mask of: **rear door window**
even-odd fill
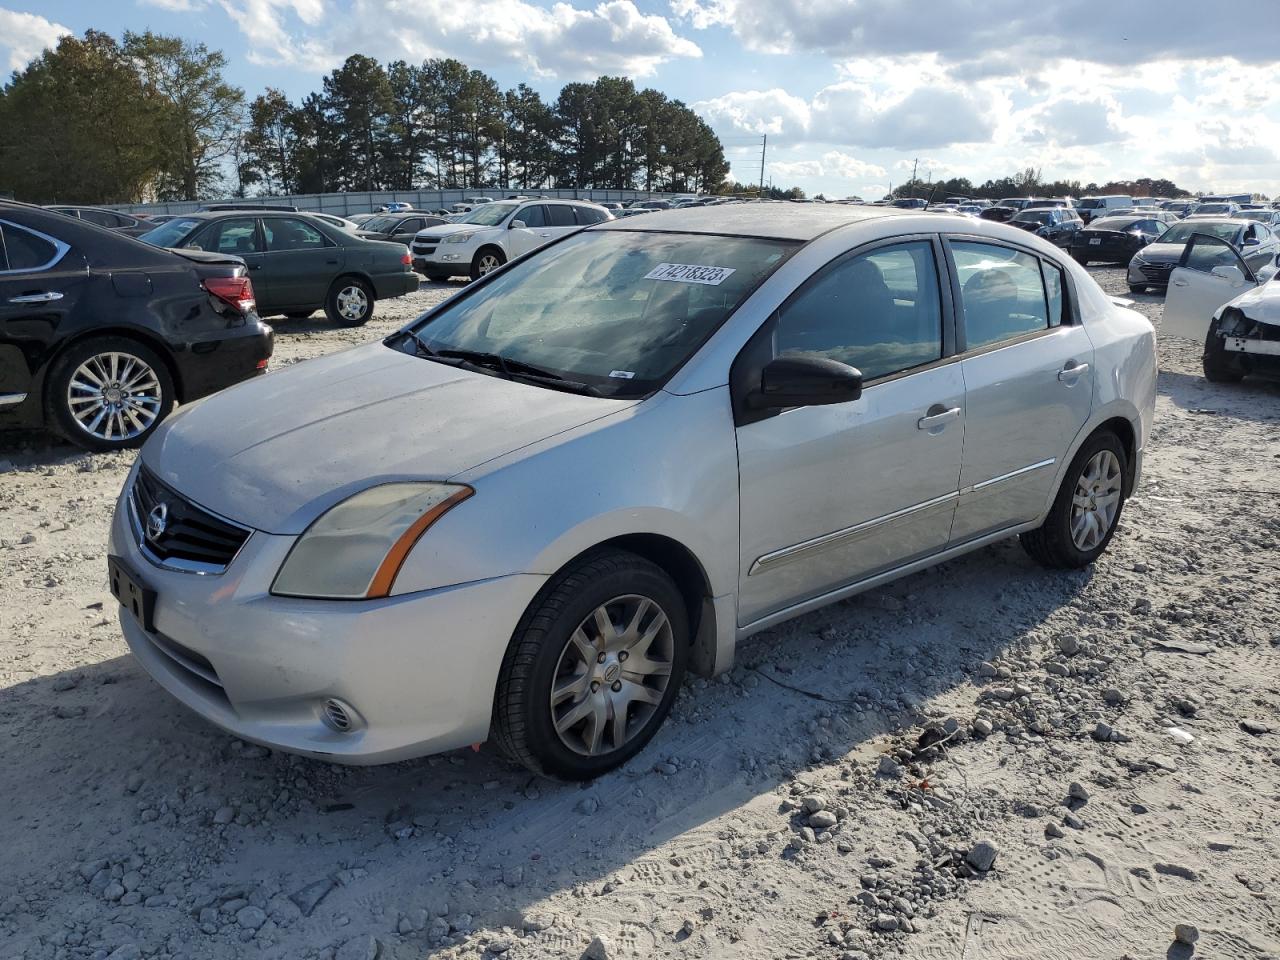
[[[23,229],[10,224],[0,225],[0,268],[13,272],[37,270],[49,266],[57,255],[57,248],[54,244]]]
[[[550,204],[545,208],[548,216],[549,226],[555,227],[576,226],[577,224],[572,207],[564,204]]]
[[[266,249],[270,252],[301,250],[314,250],[323,248],[327,244],[324,235],[312,225],[303,221],[291,218],[270,218],[263,221]]]
[[[237,255],[260,252],[260,245],[257,233],[257,222],[255,218],[234,218],[214,222],[209,228],[194,239],[194,243],[202,249],[220,253]]]
[[[1050,325],[1048,299],[1038,257],[1012,248],[966,241],[953,241],[950,245],[961,289],[961,301],[967,350],[974,350],[1048,329]]]
[[[113,228],[120,225],[120,221],[118,217],[111,213],[104,211],[85,209],[80,209],[80,218],[85,221],[109,228]]]
[[[578,224],[587,225],[605,222],[607,216],[604,211],[590,207],[582,206],[573,208]]]

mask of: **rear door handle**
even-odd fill
[[[15,304],[33,304],[53,302],[63,298],[65,294],[55,291],[48,291],[39,293],[22,295],[10,298],[8,302]]]
[[[1073,382],[1087,372],[1090,368],[1088,363],[1082,363],[1072,366],[1068,366],[1059,371],[1057,375],[1058,380],[1065,382]]]
[[[962,412],[960,407],[954,407],[935,413],[930,413],[918,420],[918,429],[926,431],[942,427],[954,420],[959,418]],[[928,409],[936,410],[942,406],[938,404]]]

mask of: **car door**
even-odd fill
[[[426,225],[424,218],[420,217],[401,218],[395,226],[389,239],[407,245],[411,243],[418,231],[424,229]]]
[[[1278,250],[1278,241],[1272,230],[1264,224],[1256,222],[1246,228],[1241,251],[1243,258],[1255,276],[1260,269],[1270,263],[1274,263]]]
[[[245,261],[260,309],[271,304],[272,293],[270,277],[263,268],[265,261],[263,242],[258,219],[254,217],[233,217],[217,219],[193,233],[184,245],[186,247],[237,256]]]
[[[332,242],[314,225],[300,218],[271,216],[261,218],[265,248],[263,273],[267,276],[270,295],[268,309],[281,309],[315,307],[322,304],[332,281],[342,270],[344,250]]]
[[[0,412],[23,402],[31,391],[33,373],[59,335],[59,329],[84,294],[88,279],[84,262],[60,239],[9,221],[0,221]]]
[[[1251,289],[1257,282],[1255,274],[1233,245],[1222,239],[1205,234],[1194,234],[1184,248],[1179,264],[1171,273],[1159,333],[1161,337],[1183,337],[1201,344],[1205,342],[1212,317],[1221,306]]]
[[[1048,500],[1062,460],[1090,415],[1093,395],[1093,346],[1070,301],[1071,294],[1062,268],[1051,260],[1009,244],[952,237],[946,241],[958,318],[957,337],[963,351],[960,365],[966,392],[966,418],[963,460],[952,542],[957,545],[1038,517]]]
[[[965,425],[964,387],[958,364],[947,361],[952,345],[948,289],[939,283],[941,250],[936,238],[923,236],[890,241],[853,251],[823,267],[790,296],[745,348],[734,365],[734,390],[739,396],[758,381],[763,365],[779,355],[813,355],[836,359],[862,370],[865,386],[859,400],[756,414],[735,400],[740,476],[740,560],[739,623],[744,625],[782,609],[938,551],[947,545],[954,509]]]
[[[553,235],[550,231],[545,204],[530,204],[518,209],[510,222],[507,237],[510,258],[515,258],[529,252],[550,241]],[[514,226],[519,221],[523,226]]]

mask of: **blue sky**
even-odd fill
[[[18,69],[64,31],[150,29],[202,40],[230,56],[230,77],[252,96],[270,84],[297,98],[318,87],[322,74],[356,51],[386,61],[448,55],[487,71],[506,87],[523,81],[551,96],[565,81],[623,74],[691,104],[720,133],[738,179],[758,179],[760,135],[770,136],[766,178],[830,196],[874,196],[907,177],[916,157],[924,174],[985,179],[1035,165],[1047,176],[1103,181],[1115,177],[1166,176],[1191,189],[1280,192],[1280,101],[1271,96],[1280,32],[1280,4],[1254,6],[1245,32],[1234,18],[1206,19],[1202,0],[1162,0],[1159,19],[1150,16],[1151,4],[1120,0],[1100,22],[1096,0],[947,0],[946,4],[914,0],[469,0],[468,4],[432,0],[0,0],[0,69]]]

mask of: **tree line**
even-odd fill
[[[505,91],[485,73],[448,58],[384,64],[357,53],[322,79],[322,87],[296,103],[272,87],[252,100],[225,79],[226,56],[206,45],[151,33],[125,33],[121,40],[91,29],[81,38],[67,35],[0,88],[0,191],[34,202],[102,203],[205,199],[216,196],[446,188],[528,189],[567,187],[717,192],[729,170],[721,144],[709,126],[682,102],[618,76],[565,85],[553,101],[523,83]]]
[[[910,180],[893,189],[893,196],[899,198],[917,197],[927,199],[931,196],[938,201],[947,196],[963,196],[973,199],[999,200],[1003,198],[1037,196],[1078,198],[1083,196],[1116,194],[1140,197],[1147,196],[1173,199],[1193,196],[1191,192],[1181,188],[1168,179],[1146,177],[1133,180],[1114,180],[1101,184],[1091,182],[1084,184],[1078,180],[1044,181],[1040,169],[1029,167],[1010,176],[989,180],[977,185],[964,177],[932,181]]]

